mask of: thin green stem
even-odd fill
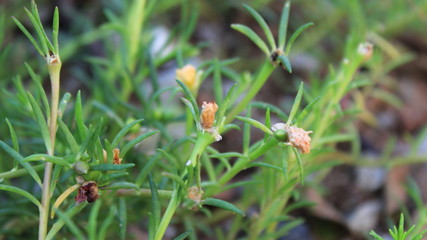
[[[60,70],[62,64],[58,56],[54,55],[47,57],[48,67],[49,74],[51,82],[51,90],[52,94],[51,99],[51,114],[49,122],[49,131],[51,143],[51,149],[48,149],[48,154],[52,156],[54,155],[55,144],[57,124],[58,109],[59,101],[60,79]],[[52,163],[46,161],[42,190],[42,195],[40,211],[39,226],[39,240],[44,240],[46,236],[47,232],[48,219],[50,204],[50,187],[53,165]]]
[[[116,195],[119,196],[134,196],[147,197],[151,197],[152,195],[151,189],[142,188],[138,190],[130,189],[121,189],[117,191],[110,191],[112,192],[116,192]],[[173,191],[165,190],[157,190],[160,198],[171,198],[173,194]]]
[[[260,70],[256,78],[249,89],[245,96],[231,111],[228,115],[226,120],[226,124],[230,123],[234,118],[234,117],[240,113],[247,107],[249,103],[257,94],[273,71],[274,69],[274,65],[268,60],[266,60]]]
[[[229,182],[236,175],[247,167],[249,163],[256,159],[273,147],[276,146],[279,141],[274,138],[269,139],[266,143],[255,150],[251,152],[250,151],[248,158],[239,158],[229,171],[224,174],[218,181],[218,186],[222,186]]]
[[[155,240],[161,240],[178,206],[180,202],[180,200],[178,194],[179,188],[177,188],[173,193],[172,197],[166,210],[162,218],[158,228],[155,236]]]

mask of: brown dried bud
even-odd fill
[[[301,154],[305,154],[310,152],[310,149],[311,139],[309,135],[313,131],[305,131],[304,129],[282,123],[277,123],[272,126],[273,133],[279,130],[285,130],[287,134],[287,139],[286,144],[295,147],[300,150]]]
[[[116,148],[114,149],[113,150],[113,164],[120,165],[121,165],[122,160],[123,159],[119,157],[120,151],[120,149]]]
[[[200,122],[202,127],[206,130],[212,128],[215,120],[215,114],[218,109],[218,105],[214,102],[208,102],[210,103],[204,102],[203,101],[202,109],[200,117]]]
[[[98,188],[96,182],[92,181],[86,181],[88,182],[84,182],[80,187],[78,191],[78,195],[75,198],[76,203],[81,203],[85,201],[91,203],[95,201],[99,198],[98,192]]]
[[[202,189],[195,186],[189,188],[187,193],[187,197],[195,202],[196,205],[199,205],[201,203],[202,197],[204,193]]]

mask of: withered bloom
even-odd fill
[[[285,143],[288,145],[295,147],[300,150],[301,154],[305,154],[310,152],[311,137],[308,135],[314,131],[305,131],[304,129],[282,123],[277,123],[272,126],[272,130],[275,132],[279,130],[283,130],[286,131],[287,135],[287,140]]]
[[[98,188],[96,182],[92,181],[85,181],[80,187],[78,191],[78,194],[75,198],[76,203],[78,204],[83,202],[86,201],[90,203],[91,203],[95,201],[99,198],[98,192]]]
[[[122,160],[123,159],[119,157],[120,151],[120,149],[116,148],[114,149],[113,150],[113,164],[120,165],[121,165]]]
[[[188,188],[187,197],[192,200],[193,200],[196,205],[199,205],[201,203],[202,197],[204,193],[202,189],[195,186]]]
[[[215,114],[218,109],[218,105],[214,102],[208,102],[210,103],[204,102],[203,101],[202,110],[200,116],[200,122],[203,129],[207,130],[213,127],[213,126],[215,119]]]

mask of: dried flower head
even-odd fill
[[[216,127],[214,127],[215,118],[215,114],[218,109],[218,105],[214,102],[203,102],[202,109],[200,116],[200,125],[202,129],[202,131],[206,131],[212,134],[216,141],[220,141],[222,138],[218,131]]]
[[[119,157],[120,151],[120,149],[116,148],[114,149],[113,150],[113,164],[120,165],[122,161],[122,158]]]
[[[279,130],[283,130],[286,131],[287,135],[287,139],[286,144],[295,147],[300,150],[300,152],[304,154],[310,152],[310,149],[311,139],[309,135],[313,131],[305,131],[304,129],[282,123],[277,123],[272,126],[273,133]]]
[[[196,68],[192,65],[188,65],[190,64],[186,65],[182,68],[176,70],[176,78],[182,82],[191,90],[195,89],[197,83],[196,82],[197,73],[196,72]]]
[[[78,190],[78,194],[75,198],[76,203],[80,203],[86,201],[90,203],[91,203],[95,201],[99,198],[98,192],[98,188],[96,182],[92,181],[87,181],[83,183],[82,184]]]
[[[214,122],[215,120],[215,114],[218,109],[218,105],[214,102],[212,102],[206,103],[208,102],[203,102],[202,109],[200,117],[200,122],[203,129],[207,130],[213,127]]]
[[[359,44],[358,49],[358,53],[363,56],[363,61],[367,61],[372,57],[373,51],[373,44],[368,42],[364,42],[364,43]]]
[[[201,203],[202,197],[204,193],[202,189],[195,186],[188,188],[187,197],[192,200],[193,200],[196,205],[199,205]]]

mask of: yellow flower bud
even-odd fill
[[[197,74],[196,69],[194,66],[187,64],[189,65],[186,65],[182,68],[176,70],[176,78],[182,82],[192,91],[194,91],[196,87],[197,83],[196,82]]]

